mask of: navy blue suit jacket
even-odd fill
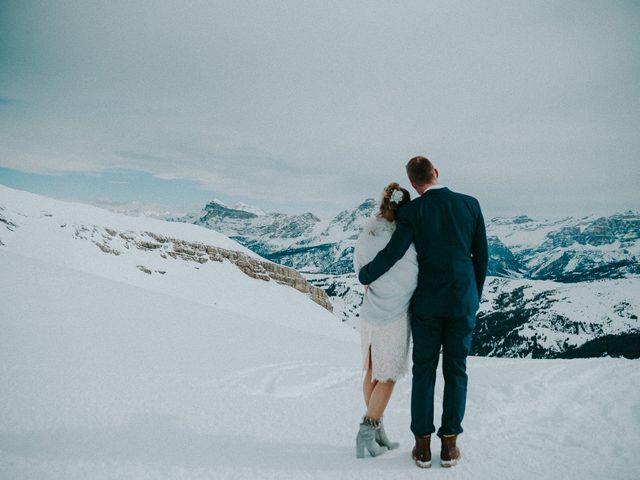
[[[419,263],[418,283],[411,302],[411,311],[421,317],[454,317],[475,314],[478,309],[488,263],[488,249],[484,219],[478,201],[473,197],[452,191],[445,187],[427,190],[423,195],[400,207],[397,217],[397,227],[386,247],[369,263],[359,271],[359,281],[367,286],[391,268],[404,254],[413,241],[416,249]]]

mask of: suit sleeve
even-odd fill
[[[365,285],[369,285],[389,270],[399,259],[403,257],[413,240],[413,229],[408,214],[408,208],[405,206],[399,209],[396,224],[396,228],[386,247],[380,251],[373,260],[359,270],[359,282]]]
[[[485,223],[481,210],[478,210],[478,217],[476,223],[476,228],[473,239],[471,249],[475,277],[479,300],[481,297],[486,276],[488,263],[488,246]]]

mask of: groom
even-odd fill
[[[434,392],[439,355],[442,347],[444,386],[442,419],[437,434],[441,439],[441,465],[445,467],[455,466],[461,456],[456,444],[456,438],[463,430],[461,425],[465,409],[467,387],[466,358],[469,353],[476,315],[485,279],[488,260],[488,250],[484,220],[478,201],[473,197],[452,191],[438,183],[438,171],[427,158],[419,156],[408,161],[406,168],[411,185],[421,195],[399,209],[397,227],[387,246],[369,263],[359,271],[359,281],[367,286],[389,270],[404,254],[413,241],[417,251],[419,264],[418,284],[412,298],[410,309],[413,344],[413,377],[411,407],[411,428],[417,442],[411,455],[418,466],[424,468],[431,467],[430,437],[436,430],[434,424]]]

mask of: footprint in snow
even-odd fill
[[[264,395],[278,397],[303,397],[358,381],[359,373],[353,370],[320,363],[307,363],[287,362],[268,365],[242,370],[223,378],[217,382],[219,387],[225,390],[254,395]]]

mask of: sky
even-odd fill
[[[334,213],[376,196],[393,180],[409,187],[404,167],[409,158],[421,154],[431,159],[449,188],[476,196],[489,214],[582,214],[639,209],[640,81],[640,1],[406,1],[402,2],[348,1],[219,2],[213,1],[65,1],[1,0],[0,5],[0,183],[61,198],[108,202],[146,202],[179,209],[195,209],[216,196],[226,202],[243,201],[272,211]]]

